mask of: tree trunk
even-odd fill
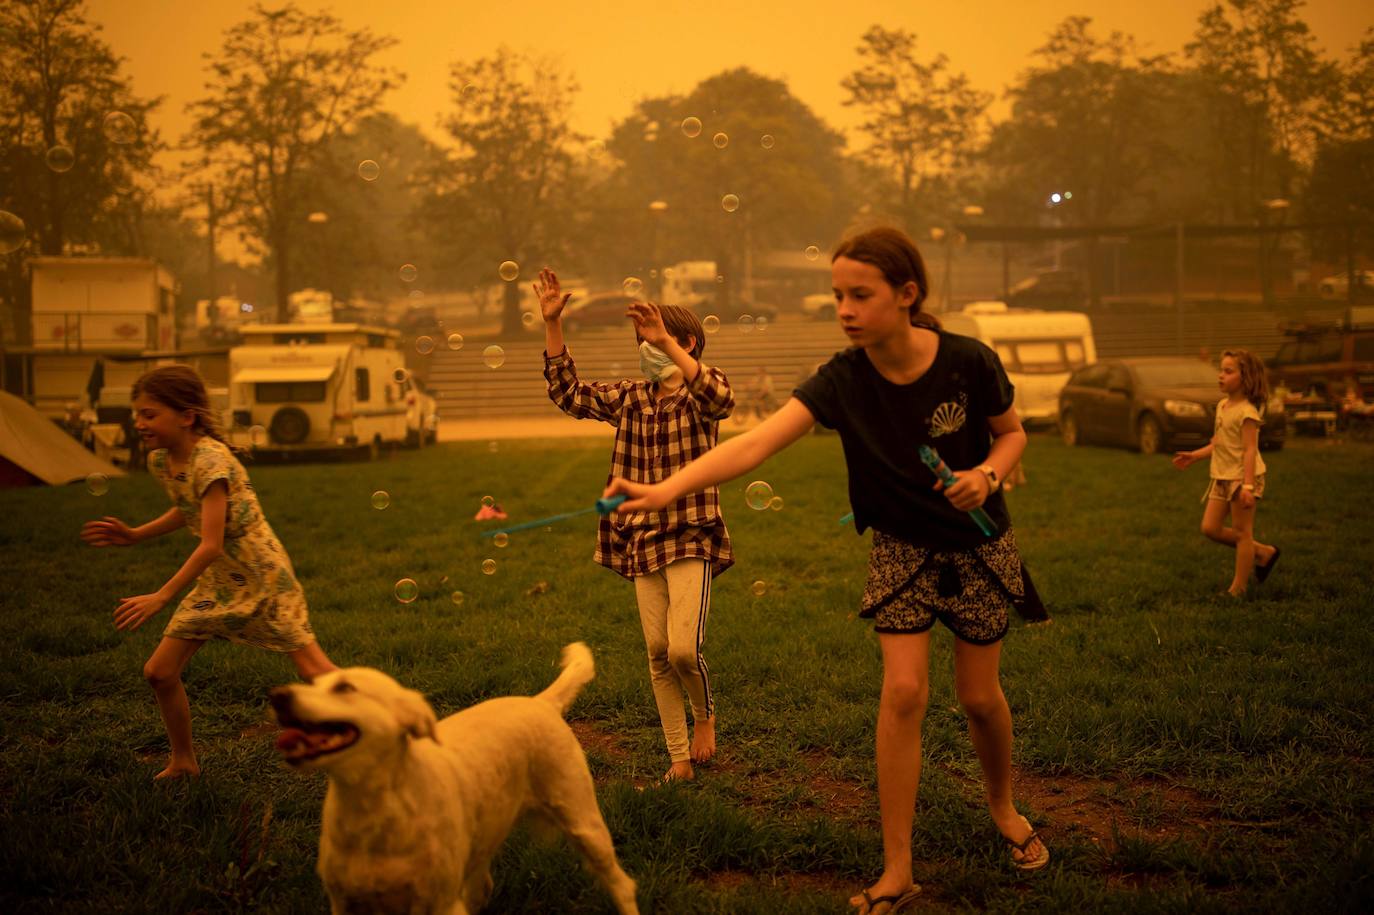
[[[518,277],[517,280],[504,283],[502,293],[502,311],[501,332],[503,336],[510,337],[518,335],[522,330],[522,325],[520,285],[521,281]]]
[[[288,244],[282,232],[274,232],[273,255],[275,263],[274,279],[275,291],[275,310],[277,323],[288,323],[291,317],[289,297],[291,289],[291,279],[289,269],[289,259]]]

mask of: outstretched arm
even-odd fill
[[[703,490],[746,473],[808,432],[815,423],[814,415],[799,399],[792,398],[777,411],[752,430],[727,440],[670,477],[656,484],[634,483],[621,478],[614,478],[602,495],[626,494],[631,497],[616,510],[623,512],[662,509],[686,494]]]
[[[218,479],[207,488],[201,502],[201,517],[200,542],[178,572],[157,592],[123,599],[114,614],[116,628],[123,630],[135,630],[149,618],[157,613],[206,570],[223,552],[223,541],[228,499],[226,482]]]
[[[185,518],[177,507],[173,507],[158,518],[135,528],[131,528],[117,517],[106,516],[100,520],[87,522],[82,528],[81,536],[84,541],[93,546],[100,547],[113,545],[118,546],[125,546],[166,534],[185,526]]]

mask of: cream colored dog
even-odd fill
[[[635,882],[619,867],[582,749],[562,716],[595,672],[588,646],[578,642],[563,649],[561,675],[536,697],[503,697],[484,702],[438,721],[425,698],[375,669],[349,668],[322,675],[312,683],[273,689],[270,701],[283,730],[276,745],[292,768],[324,771],[328,775],[318,867],[334,913],[401,913],[447,915],[478,912],[493,888],[489,865],[518,818],[526,812],[563,830],[608,891],[621,915],[636,913]]]

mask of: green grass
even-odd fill
[[[1284,562],[1258,596],[1237,604],[1214,597],[1229,582],[1231,555],[1198,534],[1205,467],[1179,474],[1164,460],[1099,448],[1071,449],[1037,435],[1026,458],[1030,485],[1010,495],[1021,547],[1055,618],[1051,626],[1012,629],[1003,656],[1004,687],[1015,713],[1018,802],[1045,829],[1056,858],[1048,870],[1025,880],[1013,874],[981,804],[977,768],[953,692],[949,633],[936,636],[916,844],[926,904],[944,909],[1168,911],[1368,911],[1374,901],[1374,741],[1369,690],[1374,681],[1368,447],[1299,440],[1269,460],[1269,494],[1259,510],[1259,537],[1283,545]],[[836,520],[848,510],[842,459],[834,436],[809,438],[723,491],[739,564],[716,582],[706,651],[717,681],[722,755],[694,786],[640,789],[666,767],[630,584],[592,563],[592,517],[512,536],[505,550],[479,538],[471,518],[484,494],[494,495],[516,521],[589,505],[605,482],[605,442],[454,444],[373,464],[250,468],[268,516],[294,559],[322,645],[338,663],[379,666],[428,695],[441,715],[494,695],[537,692],[555,676],[559,647],[578,638],[593,646],[599,675],[572,709],[624,867],[638,880],[643,910],[676,913],[832,913],[881,866],[871,746],[880,668],[875,636],[855,614],[868,544]],[[104,513],[141,521],[164,511],[164,496],[146,475],[134,475],[97,500],[78,487],[0,492],[0,585],[10,636],[0,650],[0,900],[8,911],[326,911],[314,867],[323,779],[285,771],[263,726],[266,688],[292,679],[284,658],[222,643],[207,646],[186,671],[204,777],[174,786],[150,781],[165,756],[165,734],[140,671],[166,616],[129,637],[113,631],[109,616],[118,598],[160,586],[190,550],[184,532],[129,550],[86,550],[76,537],[81,521]],[[566,849],[519,830],[496,865],[495,912],[605,912],[609,902]],[[750,512],[743,500],[745,482],[766,479],[786,501],[783,511]],[[391,595],[400,577],[418,581],[422,597],[407,606]],[[373,489],[391,493],[390,509],[370,508]]]

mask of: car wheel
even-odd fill
[[[1062,440],[1068,447],[1074,447],[1082,443],[1075,415],[1069,411],[1065,411],[1060,414],[1059,429]]]
[[[1137,428],[1137,443],[1140,453],[1148,455],[1158,454],[1162,449],[1164,444],[1164,434],[1159,420],[1151,414],[1144,414],[1139,421]]]
[[[286,406],[276,411],[269,425],[269,432],[271,440],[276,443],[291,445],[303,443],[310,434],[311,424],[308,416],[300,407]]]

